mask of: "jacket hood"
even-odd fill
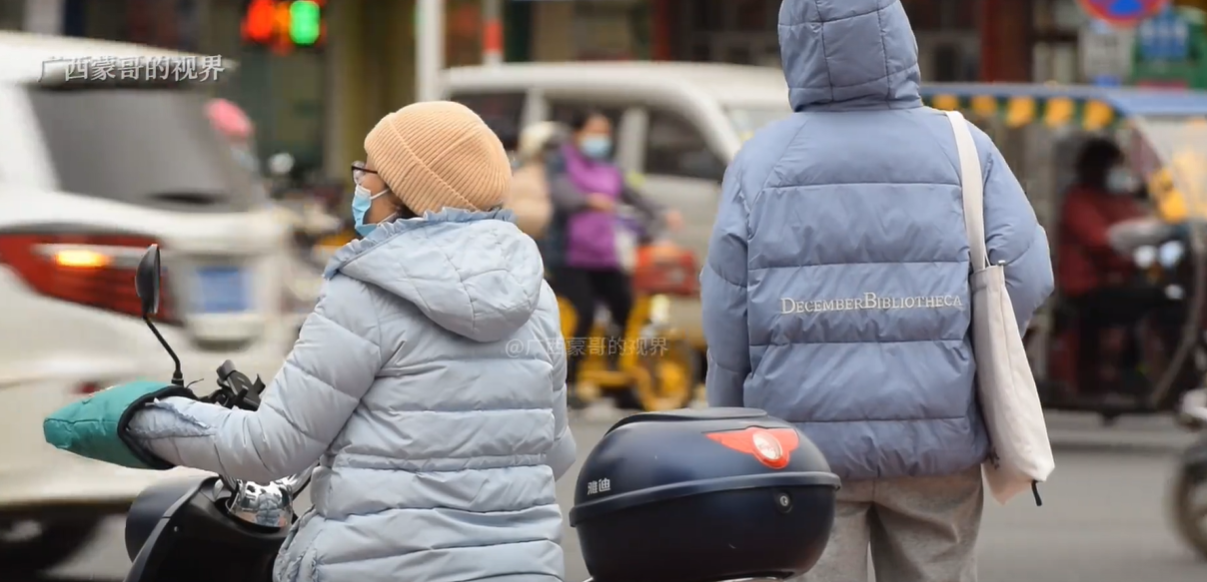
[[[920,107],[918,55],[916,39],[900,0],[784,0],[780,9],[778,30],[784,73],[790,89],[790,102],[795,110],[843,110]]]
[[[507,337],[527,322],[537,307],[544,277],[544,268],[536,243],[516,227],[510,211],[477,212],[446,210],[439,213],[428,213],[422,218],[399,220],[382,224],[364,239],[351,242],[339,250],[328,264],[324,276],[329,279],[338,273],[381,288],[415,305],[436,324],[449,331],[478,342],[494,342]]]

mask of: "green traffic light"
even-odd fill
[[[290,38],[295,45],[313,45],[318,39],[321,33],[321,9],[317,3],[311,0],[294,0],[290,6]]]

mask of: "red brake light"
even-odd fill
[[[156,241],[146,237],[119,235],[56,235],[23,234],[0,234],[0,263],[9,266],[33,289],[40,294],[65,301],[134,316],[141,316],[140,303],[133,284],[134,275],[141,252]],[[160,311],[154,318],[163,322],[175,322],[175,315],[166,296],[166,291],[161,291]]]
[[[799,446],[799,434],[793,429],[765,429],[753,427],[738,431],[729,431],[705,434],[711,439],[728,448],[754,457],[769,468],[782,469],[788,465],[791,453]]]

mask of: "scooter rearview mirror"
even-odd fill
[[[161,270],[159,246],[152,244],[146,251],[138,264],[135,279],[136,292],[140,300],[142,313],[144,317],[157,314],[159,310]]]
[[[181,362],[170,346],[157,329],[152,321],[151,316],[157,314],[160,306],[161,268],[160,251],[158,245],[154,244],[148,247],[140,261],[136,270],[135,281],[136,292],[140,300],[140,305],[144,321],[174,362],[174,370],[171,382],[177,386],[184,386]]]

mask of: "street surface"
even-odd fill
[[[1037,508],[1022,496],[1005,509],[988,500],[980,548],[981,582],[1133,582],[1144,579],[1166,582],[1201,582],[1207,578],[1207,562],[1200,562],[1175,538],[1167,516],[1165,495],[1174,464],[1173,455],[1193,438],[1163,419],[1123,418],[1112,428],[1102,428],[1092,416],[1058,416],[1049,419],[1058,467],[1051,482],[1040,489],[1045,505]],[[129,564],[122,543],[122,522],[116,519],[77,558],[47,578],[16,580],[0,571],[3,582],[119,582]],[[573,426],[582,459],[611,423],[606,414],[577,420]],[[568,581],[577,582],[587,578],[572,530],[568,529],[565,539]],[[564,510],[568,510],[576,474],[571,472],[558,486]]]

